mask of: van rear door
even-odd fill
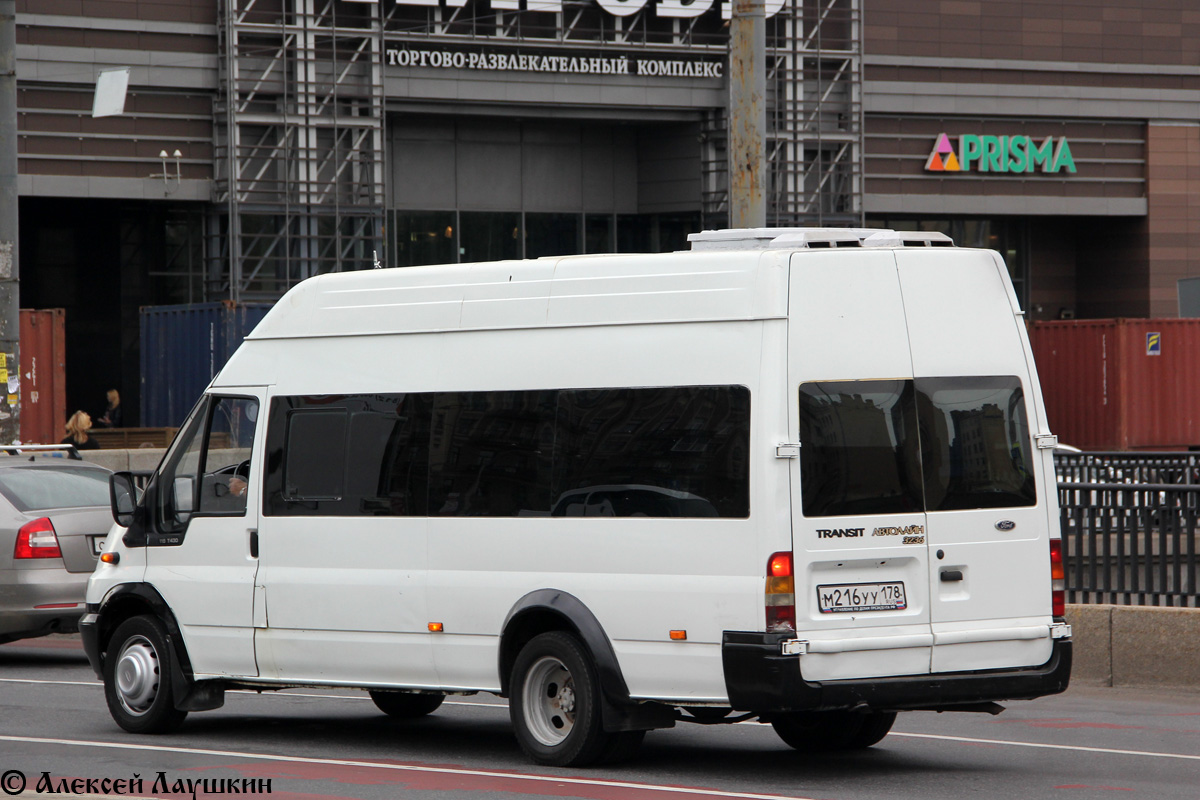
[[[810,642],[801,666],[808,681],[929,673],[933,640],[930,625],[930,563],[920,491],[920,471],[913,369],[907,333],[906,310],[894,254],[889,250],[840,250],[792,255],[789,297],[788,408],[790,432],[800,437],[800,460],[792,470],[796,621],[797,636]]]
[[[1049,458],[1035,449],[1033,435],[1048,430],[1016,303],[1001,260],[989,250],[923,249],[894,250],[907,321],[918,406],[930,566],[929,577],[930,621],[934,638],[932,672],[946,672],[1043,664],[1051,654],[1050,623],[1049,525],[1057,519]]]

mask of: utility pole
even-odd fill
[[[732,0],[729,80],[730,84],[729,196],[730,224],[733,228],[766,227],[766,75],[765,62],[766,40],[766,21],[764,0]]]
[[[11,444],[19,440],[19,384],[20,380],[19,337],[18,211],[17,180],[18,163],[17,150],[17,92],[15,47],[16,0],[0,0],[0,444]]]

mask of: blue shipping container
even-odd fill
[[[200,395],[244,339],[272,307],[271,303],[251,303],[235,304],[230,301],[208,303],[146,307],[140,308],[141,382],[141,420],[144,427],[179,427]]]

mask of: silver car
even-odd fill
[[[0,644],[23,638],[75,631],[84,610],[84,597],[87,582],[112,522],[108,486],[109,470],[93,464],[40,454],[0,454]]]

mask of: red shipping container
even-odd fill
[[[57,443],[65,436],[66,408],[65,345],[65,309],[31,310],[21,308],[19,333],[20,389],[20,438],[23,443]]]
[[[1200,319],[1106,319],[1032,323],[1030,337],[1052,430],[1062,442],[1088,450],[1180,450],[1200,446]]]

